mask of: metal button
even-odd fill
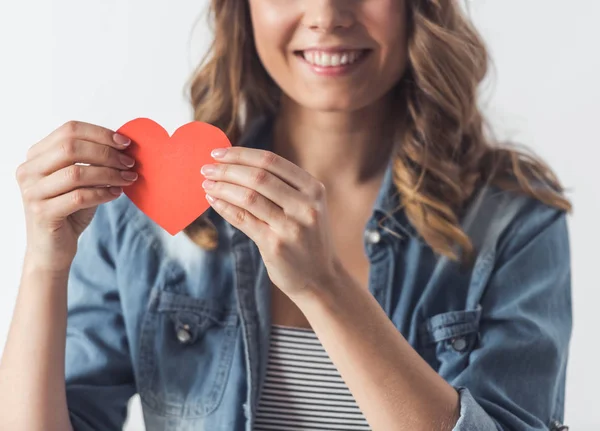
[[[375,229],[367,229],[365,232],[365,237],[366,241],[370,244],[375,244],[379,243],[381,239],[381,235],[379,231]]]
[[[464,351],[466,349],[467,345],[467,340],[463,337],[459,337],[452,339],[452,347],[455,351],[460,352]]]
[[[189,325],[186,324],[181,327],[177,328],[177,334],[176,332],[177,338],[182,344],[186,344],[190,342],[191,338],[191,334],[189,330]]]
[[[569,429],[569,427],[565,425],[563,425],[560,421],[556,420],[553,420],[551,424],[551,431],[568,431]]]

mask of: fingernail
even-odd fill
[[[121,171],[121,174],[122,178],[128,181],[134,181],[138,178],[138,174],[136,172],[128,171]]]
[[[204,180],[202,184],[202,187],[205,189],[209,189],[213,187],[215,183],[215,181],[209,180]]]
[[[122,188],[120,187],[109,187],[109,192],[114,195],[117,196],[119,196],[122,192]]]
[[[211,164],[209,164],[202,166],[201,171],[201,173],[204,175],[211,175],[215,173],[216,173],[216,168],[215,166]]]
[[[135,164],[135,160],[133,158],[128,156],[124,154],[119,154],[119,158],[122,164],[127,167],[129,168],[133,166]]]
[[[113,139],[116,144],[123,146],[128,146],[131,142],[131,140],[125,136],[117,133],[116,132],[113,136]]]
[[[212,150],[211,155],[212,157],[217,158],[221,158],[226,154],[227,150],[226,148],[220,148]]]
[[[206,194],[206,198],[210,203],[214,203],[216,200],[215,198],[208,194]]]

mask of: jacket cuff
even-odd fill
[[[457,387],[456,390],[458,391],[460,404],[460,416],[453,430],[454,431],[498,431],[499,429],[494,421],[475,400],[468,389],[464,387]]]

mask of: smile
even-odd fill
[[[367,50],[351,50],[335,52],[330,52],[314,50],[308,51],[301,51],[300,54],[309,64],[324,67],[334,67],[353,64],[362,58],[367,52]]]
[[[312,72],[318,75],[323,76],[333,77],[345,75],[355,70],[361,64],[371,51],[370,49],[347,49],[331,50],[309,49],[311,50],[296,51],[295,54],[301,60],[303,64],[309,67]]]

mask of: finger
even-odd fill
[[[261,221],[267,224],[273,229],[279,232],[283,232],[285,228],[287,218],[281,207],[280,207],[255,190],[234,184],[223,182],[215,182],[211,180],[205,180],[203,184],[204,189],[211,196],[228,202],[249,212]]]
[[[55,130],[42,140],[30,148],[27,153],[27,159],[31,159],[45,152],[50,148],[74,140],[81,140],[94,142],[112,147],[119,150],[126,149],[129,143],[129,139],[111,130],[97,125],[79,121],[69,121]]]
[[[48,199],[53,198],[79,188],[115,186],[122,187],[130,185],[137,179],[138,174],[132,171],[123,171],[116,169],[101,167],[72,165],[55,172],[50,175],[43,178],[31,187],[32,191],[28,189],[24,189],[24,196],[36,200]]]
[[[74,190],[70,192],[42,202],[40,207],[47,217],[51,219],[60,219],[65,218],[77,211],[84,209],[93,207],[116,199],[122,192],[122,188],[118,187],[96,187],[94,188],[83,188]]]
[[[307,197],[299,191],[292,187],[270,172],[261,168],[252,167],[244,165],[232,164],[220,164],[211,165],[212,169],[205,169],[206,165],[201,171],[206,178],[216,181],[240,185],[255,190],[262,195],[283,209],[286,214],[297,214],[300,208],[306,206],[307,202]]]
[[[209,203],[215,210],[218,213],[233,226],[243,232],[252,240],[257,244],[260,244],[260,238],[264,235],[266,230],[269,229],[268,225],[262,221],[258,219],[248,211],[233,204],[227,202],[221,199],[215,198],[208,194],[207,193],[206,198]]]
[[[58,148],[51,149],[46,152],[41,154],[29,161],[27,169],[31,172],[33,177],[40,177],[48,175],[61,169],[76,163],[81,163],[99,166],[104,166],[119,169],[129,169],[135,164],[135,160],[128,155],[115,149],[110,146],[89,141],[79,140],[77,139],[63,142]]]
[[[316,180],[308,172],[286,159],[270,151],[263,150],[245,147],[231,147],[227,148],[223,156],[215,159],[223,163],[230,163],[250,166],[267,170],[281,179],[291,186],[305,193],[312,191],[312,183]]]

